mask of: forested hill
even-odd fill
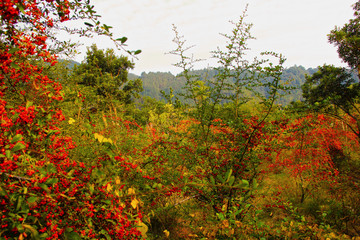
[[[159,100],[163,98],[162,97],[160,91],[162,90],[168,93],[171,87],[175,92],[180,92],[185,83],[185,79],[174,76],[171,72],[151,72],[147,73],[143,72],[140,76],[133,74],[129,74],[129,78],[132,79],[140,78],[143,82],[143,86],[144,90],[141,94],[143,96],[148,96]],[[310,68],[306,69],[302,66],[295,66],[297,65],[291,67],[284,70],[282,79],[283,78],[284,81],[288,81],[290,86],[297,88],[292,90],[290,95],[284,97],[277,103],[282,104],[287,104],[293,101],[300,100],[302,95],[300,87],[305,81],[305,75],[311,75],[318,70],[315,68]],[[215,70],[204,69],[194,71],[193,73],[198,75],[202,78],[213,78],[216,74]]]
[[[181,92],[181,90],[185,83],[185,79],[181,77],[177,77],[170,72],[151,72],[147,73],[143,72],[140,76],[130,73],[129,72],[128,78],[132,80],[140,78],[143,83],[143,92],[141,92],[141,96],[148,96],[155,99],[159,100],[164,99],[161,94],[161,89],[167,93],[171,87],[175,93]],[[289,82],[289,86],[294,87],[290,94],[286,96],[281,98],[278,102],[280,104],[287,105],[292,101],[296,101],[302,99],[302,94],[300,86],[305,82],[305,75],[311,75],[318,70],[315,68],[310,68],[306,69],[302,66],[295,65],[284,70],[282,78],[284,82],[285,81]],[[216,71],[211,69],[194,70],[192,73],[193,74],[199,75],[201,79],[212,78],[216,75]],[[68,67],[72,68],[80,63],[71,61]]]
[[[175,93],[181,92],[181,90],[185,83],[185,79],[181,77],[177,77],[170,72],[151,72],[147,73],[143,72],[140,76],[130,73],[129,72],[128,78],[132,80],[140,78],[143,83],[143,92],[141,92],[141,96],[148,96],[155,99],[159,100],[164,99],[161,94],[161,89],[167,93],[171,87]],[[283,81],[288,81],[290,86],[295,88],[290,94],[282,98],[277,102],[284,105],[288,104],[292,101],[296,101],[302,99],[301,85],[305,82],[305,75],[311,75],[318,70],[315,68],[310,68],[306,69],[302,66],[296,65],[285,69],[282,77]],[[194,70],[192,73],[193,74],[199,75],[201,79],[212,78],[216,75],[216,71],[211,69]],[[68,68],[72,68],[80,63],[74,61],[70,61]]]

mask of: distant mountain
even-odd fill
[[[73,69],[75,65],[76,66],[81,64],[80,63],[76,61],[72,60],[69,60],[59,59],[60,64],[61,63],[65,62],[67,63],[67,67],[70,69]]]
[[[182,88],[185,84],[185,79],[183,78],[174,76],[171,72],[151,72],[147,73],[143,72],[140,76],[133,74],[129,74],[129,79],[134,79],[139,78],[143,81],[143,85],[144,91],[140,94],[143,96],[148,96],[159,100],[163,99],[160,92],[162,90],[168,93],[171,87],[175,92],[181,92]],[[302,99],[301,85],[305,82],[305,75],[311,75],[318,70],[315,68],[310,68],[306,69],[302,66],[295,66],[285,69],[282,76],[282,80],[289,82],[288,86],[296,88],[290,91],[292,92],[278,101],[279,104],[287,105],[292,101],[296,101]],[[196,74],[200,76],[200,79],[213,78],[216,74],[216,70],[203,69],[201,70],[195,70],[190,74]]]

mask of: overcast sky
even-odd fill
[[[247,22],[254,24],[251,33],[257,39],[248,43],[255,53],[262,51],[274,51],[283,54],[287,59],[285,66],[301,65],[305,67],[315,67],[325,64],[343,65],[337,55],[336,48],[328,43],[327,34],[336,26],[343,26],[353,15],[352,5],[356,0],[219,0],[138,0],[134,1],[124,0],[92,0],[96,10],[102,17],[102,22],[113,27],[114,35],[120,37],[124,36],[128,37],[128,48],[132,50],[142,49],[138,60],[134,59],[135,67],[131,72],[138,74],[151,71],[169,71],[176,73],[180,71],[172,65],[178,60],[175,56],[164,54],[177,47],[172,41],[173,37],[172,24],[176,25],[179,31],[186,38],[188,45],[196,45],[190,50],[196,58],[209,59],[211,56],[210,52],[223,45],[226,39],[218,33],[229,33],[233,27],[228,21],[237,21],[248,3]],[[87,40],[83,40],[86,46],[96,43],[100,49],[113,48],[112,43],[101,37]],[[213,63],[205,60],[194,68],[202,68]],[[76,61],[83,61],[84,54],[77,57]],[[118,55],[126,53],[118,51]]]

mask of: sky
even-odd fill
[[[256,39],[248,42],[251,51],[250,55],[254,56],[263,51],[272,51],[283,54],[287,59],[285,66],[301,65],[307,68],[327,64],[333,64],[337,66],[345,66],[338,57],[335,46],[328,43],[327,34],[337,26],[342,27],[353,15],[352,5],[356,0],[217,0],[93,0],[92,2],[98,14],[102,16],[102,22],[111,26],[115,37],[127,36],[127,49],[132,50],[142,49],[142,53],[134,60],[135,68],[131,72],[139,75],[143,72],[168,72],[177,73],[181,70],[173,65],[180,60],[175,56],[167,53],[175,49],[176,45],[172,41],[175,35],[171,26],[176,26],[180,34],[184,36],[187,46],[195,46],[188,51],[195,58],[204,60],[195,65],[196,70],[216,64],[211,52],[224,45],[227,41],[220,33],[229,34],[234,26],[229,21],[237,22],[248,4],[247,16],[245,21],[253,24],[251,32]],[[80,39],[84,46],[78,49],[83,53],[74,58],[79,62],[83,61],[87,47],[95,42],[100,49],[115,48],[112,42],[102,37],[97,37],[90,39]],[[116,51],[116,55],[126,55],[126,52]]]

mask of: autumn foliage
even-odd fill
[[[0,197],[0,239],[242,239],[305,239],[348,238],[359,234],[359,202],[359,191],[358,168],[359,144],[354,120],[344,121],[329,115],[310,112],[295,113],[276,107],[276,101],[286,89],[280,78],[285,59],[281,55],[267,52],[263,54],[278,59],[278,65],[265,60],[251,62],[237,60],[247,49],[242,40],[253,39],[248,33],[250,26],[244,23],[245,13],[235,25],[234,36],[227,36],[229,53],[218,50],[215,55],[226,65],[218,70],[217,80],[204,80],[191,74],[184,63],[183,76],[187,81],[185,97],[194,104],[170,103],[159,103],[149,110],[146,124],[140,125],[133,119],[143,111],[127,102],[111,102],[111,108],[90,109],[86,91],[67,79],[71,74],[60,74],[57,52],[61,47],[51,32],[61,29],[61,23],[74,19],[94,19],[94,8],[86,1],[49,0],[39,1],[5,0],[0,3]],[[257,102],[252,106],[242,89],[248,89]],[[186,62],[184,51],[179,47],[175,52]],[[86,27],[102,28],[96,20],[94,26],[86,21]],[[101,100],[105,107],[109,103],[106,98]],[[70,86],[61,86],[65,79]],[[182,46],[182,38],[177,38],[178,44]],[[110,28],[104,24],[105,33]],[[127,40],[121,37],[121,44]]]
[[[76,239],[81,237],[96,238],[103,236],[118,239],[139,239],[140,233],[134,226],[139,220],[128,218],[127,213],[137,215],[136,211],[125,201],[121,201],[108,187],[111,182],[100,182],[94,173],[102,170],[101,157],[92,163],[86,163],[78,159],[69,158],[69,150],[77,147],[71,137],[64,134],[59,125],[65,118],[58,104],[63,98],[62,86],[55,80],[42,73],[45,68],[37,63],[44,62],[52,66],[57,63],[57,56],[52,54],[47,44],[51,29],[56,24],[69,20],[73,13],[72,9],[78,5],[87,5],[77,1],[23,1],[11,0],[0,2],[1,23],[2,27],[0,51],[1,66],[0,85],[0,110],[1,128],[0,135],[1,153],[0,157],[1,175],[0,193],[1,197],[0,210],[0,236],[4,239],[24,238],[43,239]],[[124,186],[118,185],[120,191]]]

